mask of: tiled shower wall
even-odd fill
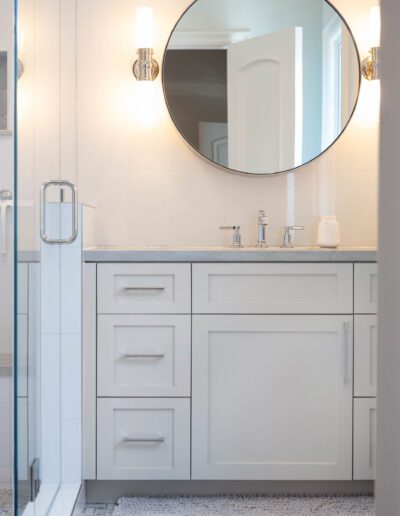
[[[156,30],[156,56],[160,63],[169,32],[191,0],[47,0],[21,0],[21,25],[24,35],[21,52],[26,72],[20,82],[23,105],[20,110],[20,162],[26,199],[37,193],[41,178],[52,173],[78,181],[81,199],[97,207],[96,243],[112,245],[218,245],[229,243],[229,235],[219,231],[218,225],[237,224],[242,225],[244,244],[256,242],[257,209],[264,208],[270,218],[269,240],[272,245],[281,243],[282,229],[286,222],[287,178],[286,174],[262,178],[233,175],[209,164],[188,147],[170,120],[164,102],[160,77],[143,99],[131,71],[135,53],[134,23],[136,6],[147,5],[154,6]],[[296,236],[298,245],[315,244],[318,216],[335,212],[341,225],[343,245],[377,245],[378,117],[372,108],[378,97],[376,86],[364,81],[359,107],[348,129],[338,143],[323,156],[295,172],[295,222],[307,228]],[[362,56],[368,52],[369,8],[378,0],[334,0],[335,4],[344,15],[354,33]],[[144,127],[140,118],[142,106],[148,106],[148,116],[153,122],[151,127]]]

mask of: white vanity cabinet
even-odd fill
[[[95,480],[357,480],[373,478],[375,440],[376,351],[376,263],[310,263],[279,262],[264,263],[142,263],[93,263],[85,265],[84,342],[84,477]]]
[[[192,474],[193,479],[227,479],[310,480],[323,479],[350,480],[352,475],[352,316],[323,316],[195,315],[193,319]]]

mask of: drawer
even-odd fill
[[[354,319],[354,393],[356,397],[372,397],[376,396],[377,390],[377,315],[356,315]]]
[[[122,397],[126,396],[139,397],[190,396],[191,344],[191,317],[184,315],[99,315],[98,320],[98,346],[97,350],[98,370],[98,396]]]
[[[97,451],[98,479],[103,480],[145,480],[190,479],[190,399],[152,399],[98,399]]]
[[[287,263],[283,264],[270,263],[266,264],[197,264],[193,265],[193,313],[249,314],[336,314],[353,313],[353,264]]]
[[[374,480],[376,471],[376,399],[372,398],[354,399],[354,480]]]
[[[378,293],[377,276],[377,263],[367,263],[365,264],[355,264],[354,275],[354,309],[355,313],[361,313],[370,314],[377,313],[377,297]]]
[[[191,314],[191,273],[190,264],[99,264],[98,269],[98,313],[161,313],[174,313]]]

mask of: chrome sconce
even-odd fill
[[[371,8],[370,15],[371,47],[369,54],[362,62],[362,73],[365,79],[372,81],[373,80],[380,80],[380,72],[379,68],[380,58],[380,42],[381,24],[380,7],[376,6]]]
[[[134,62],[133,69],[133,73],[135,77],[138,81],[154,81],[157,77],[159,73],[159,66],[156,60],[153,58],[154,52],[152,48],[138,48],[137,53],[138,59]]]
[[[139,7],[136,12],[136,27],[137,55],[137,59],[133,66],[133,74],[138,81],[154,81],[157,77],[159,73],[159,66],[157,62],[154,58],[154,52],[153,48],[154,44],[154,34],[153,9],[148,7]]]

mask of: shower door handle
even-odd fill
[[[41,217],[40,230],[41,239],[47,244],[57,245],[64,244],[70,244],[74,242],[78,235],[78,195],[75,183],[65,180],[51,180],[43,183],[41,190],[41,206],[40,213]],[[53,239],[48,236],[46,230],[46,191],[51,186],[66,187],[70,189],[72,195],[71,206],[72,216],[71,214],[72,226],[71,234],[68,238],[62,239]]]

